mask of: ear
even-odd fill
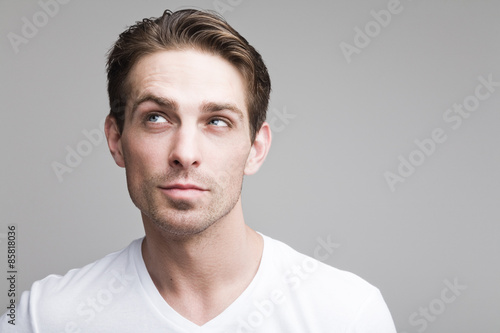
[[[251,148],[246,164],[244,171],[244,175],[250,175],[255,174],[263,163],[267,155],[271,145],[272,137],[270,127],[268,123],[264,122],[257,134]]]
[[[109,115],[106,117],[104,129],[109,149],[114,160],[117,165],[121,167],[125,167],[125,163],[123,155],[122,147],[121,134],[119,130],[117,122],[115,118]]]

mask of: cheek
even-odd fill
[[[220,175],[219,179],[223,180],[227,183],[235,183],[240,182],[243,176],[247,158],[248,156],[248,151],[247,147],[241,146],[232,148],[229,154],[226,154],[226,158],[222,159],[217,162],[217,170],[220,170]]]
[[[140,137],[136,136],[131,140],[126,140],[123,149],[125,160],[125,168],[131,173],[135,174],[136,177],[146,176],[152,173],[159,168],[164,168],[168,158],[165,157],[166,152],[163,146]]]

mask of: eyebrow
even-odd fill
[[[142,104],[148,101],[151,101],[164,108],[174,111],[178,110],[178,104],[174,101],[168,98],[166,98],[149,94],[148,94],[144,96],[135,101],[132,108],[132,114],[134,114],[138,107]]]
[[[226,110],[230,111],[236,114],[240,121],[243,121],[244,117],[242,110],[235,105],[230,103],[224,103],[204,102],[202,108],[202,112],[207,113],[215,112],[219,111]]]
[[[171,99],[154,95],[148,94],[136,100],[133,105],[132,110],[132,115],[136,111],[139,106],[144,103],[150,101],[164,108],[168,109],[172,111],[177,111],[179,108],[177,103]],[[243,111],[234,104],[230,103],[202,102],[202,113],[210,113],[219,111],[226,110],[230,111],[236,114],[240,121],[244,121],[244,116]]]

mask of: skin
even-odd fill
[[[118,166],[126,168],[127,184],[132,201],[140,209],[146,235],[142,245],[142,254],[149,273],[163,298],[180,314],[197,325],[202,325],[224,311],[247,287],[257,272],[263,249],[263,238],[245,224],[241,204],[242,176],[256,173],[264,161],[271,143],[271,132],[268,124],[264,123],[258,132],[255,141],[251,143],[244,78],[235,67],[221,57],[190,49],[158,52],[142,57],[129,73],[128,82],[130,89],[123,132],[119,131],[115,119],[108,117],[104,126],[110,152]]]

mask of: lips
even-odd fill
[[[208,191],[208,190],[199,185],[193,184],[183,184],[177,183],[175,184],[171,184],[163,186],[160,186],[161,192],[163,193],[172,199],[181,200],[190,200],[198,198]]]
[[[204,188],[194,184],[171,184],[173,185],[160,186],[160,188],[168,190],[172,189],[187,190],[192,190],[207,191]]]

